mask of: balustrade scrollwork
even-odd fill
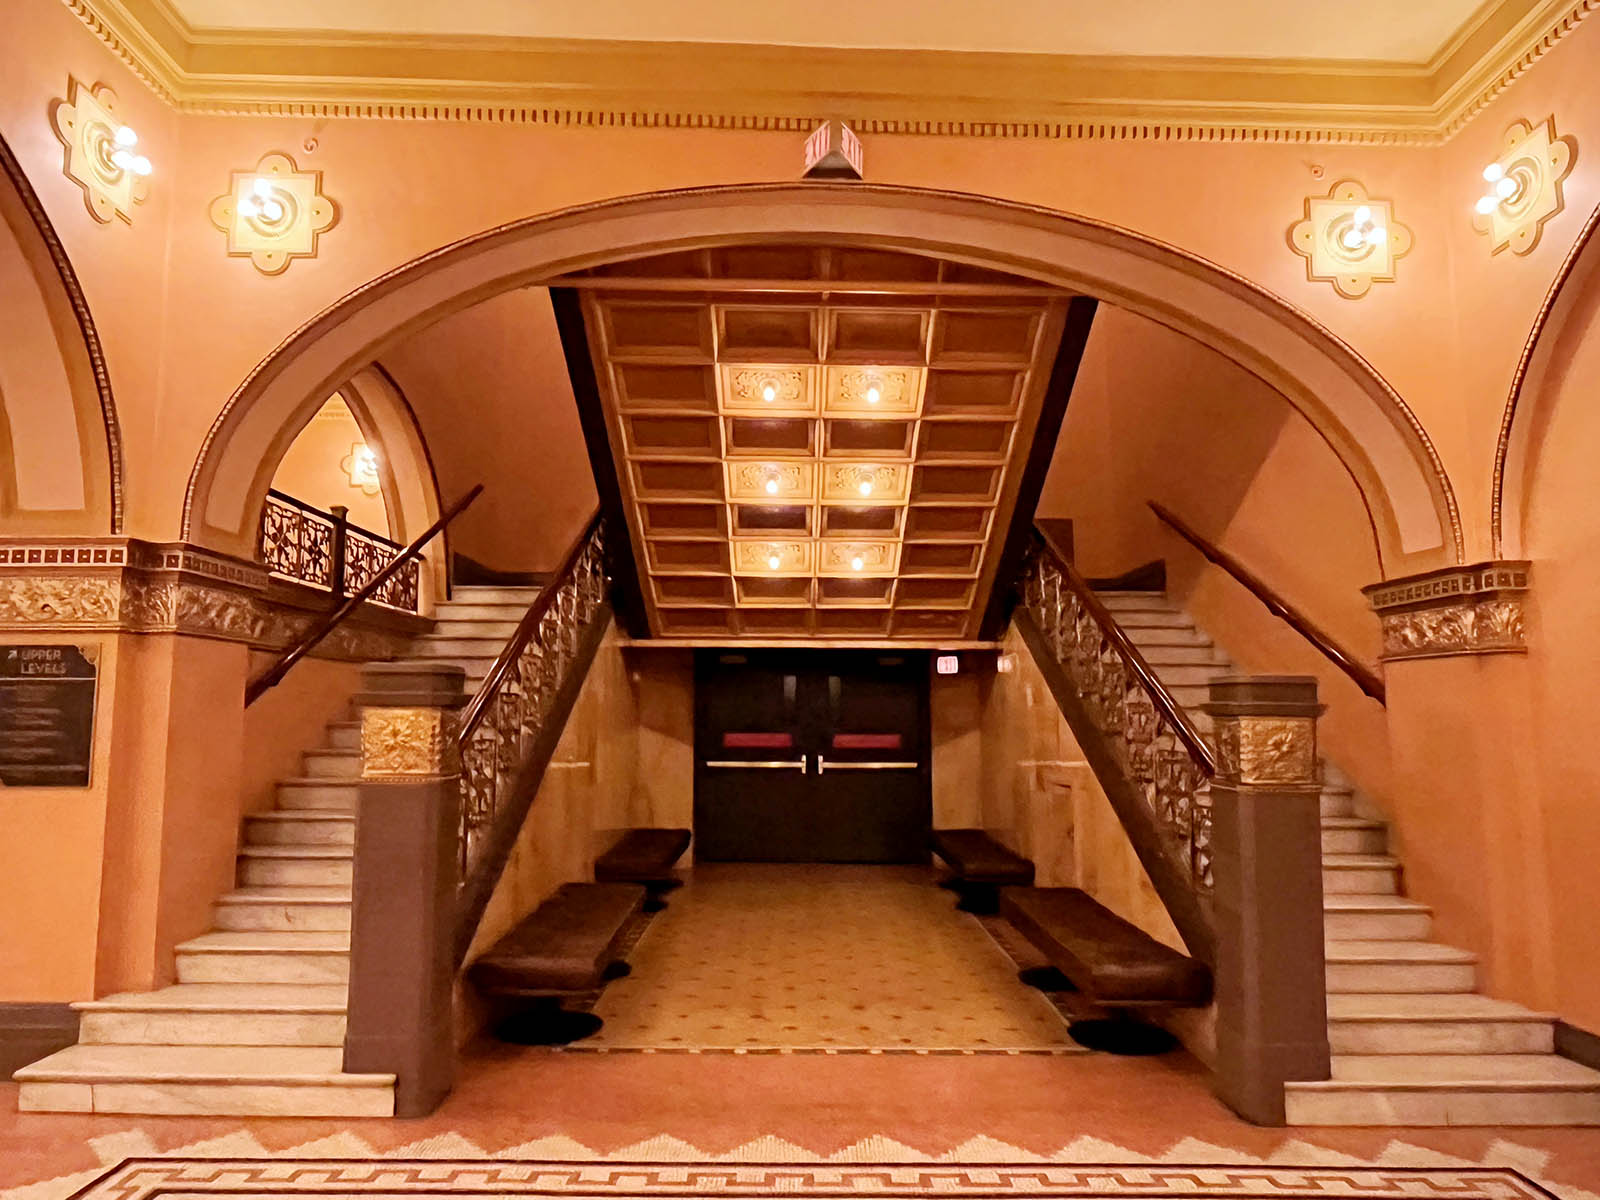
[[[1024,567],[1020,591],[1021,602],[1108,741],[1126,777],[1137,786],[1170,854],[1184,868],[1197,892],[1208,892],[1212,885],[1209,783],[1216,770],[1214,752],[1190,716],[1177,704],[1080,575],[1042,539],[1035,544]]]
[[[487,839],[528,756],[528,750],[554,715],[557,696],[580,653],[584,632],[607,599],[603,530],[598,520],[592,523],[555,579],[541,592],[467,707],[459,736],[461,771],[460,878],[464,884],[471,879]]]
[[[403,549],[398,543],[344,520],[342,508],[328,513],[279,492],[270,491],[262,514],[260,541],[261,562],[274,574],[326,590],[339,598],[354,594],[379,575]],[[420,567],[418,558],[408,560],[368,598],[371,602],[408,612],[418,612]]]

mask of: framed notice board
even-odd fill
[[[0,787],[87,787],[90,783],[97,674],[98,648],[64,644],[34,644],[26,645],[0,645]]]

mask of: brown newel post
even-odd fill
[[[452,952],[456,910],[459,807],[459,760],[456,743],[458,710],[464,702],[462,668],[443,664],[406,662],[368,664],[363,670],[363,692],[356,698],[361,710],[362,765],[355,850],[348,1019],[344,1056],[345,1071],[396,1074],[396,1116],[416,1116],[430,1113],[452,1088],[454,1071],[453,970]]]
[[[1285,1124],[1285,1081],[1328,1079],[1330,1066],[1326,1009],[1319,774],[1316,745],[1317,685],[1309,676],[1233,676],[1212,681],[1207,709],[1214,719],[1218,769],[1211,788],[1215,920],[1218,934],[1216,1087],[1221,1098],[1246,1120],[1265,1125]]]

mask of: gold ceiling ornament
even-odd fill
[[[727,463],[729,499],[765,501],[794,500],[810,501],[812,493],[813,464],[808,462]]]
[[[315,258],[320,235],[338,223],[339,206],[322,192],[322,172],[315,170],[300,171],[290,156],[275,152],[266,154],[253,169],[232,172],[229,191],[213,199],[208,210],[212,223],[227,236],[229,257],[248,257],[258,271],[269,276],[282,273],[295,258]]]
[[[50,112],[52,128],[64,147],[63,173],[82,189],[89,214],[97,221],[108,224],[116,217],[131,225],[133,206],[147,199],[150,160],[137,152],[137,135],[118,116],[119,101],[114,91],[103,83],[88,87],[70,75],[67,98],[54,101]]]
[[[1397,261],[1413,247],[1412,231],[1394,219],[1392,201],[1369,197],[1366,188],[1356,180],[1344,180],[1334,184],[1327,196],[1308,197],[1305,202],[1305,217],[1289,229],[1288,240],[1291,250],[1305,258],[1308,281],[1331,282],[1339,295],[1357,300],[1367,293],[1374,282],[1394,281]]]
[[[901,417],[918,414],[921,408],[923,369],[911,368],[829,366],[824,408],[828,414],[847,414],[853,417]]]
[[[898,566],[898,543],[886,541],[829,541],[821,544],[821,561],[818,568],[819,576],[883,576],[896,574]]]
[[[809,576],[812,572],[812,542],[757,540],[733,541],[733,569],[735,574],[754,575],[792,575]]]
[[[1553,115],[1537,126],[1519,118],[1504,131],[1500,155],[1483,169],[1486,192],[1479,199],[1473,217],[1473,227],[1490,238],[1492,255],[1509,248],[1518,255],[1527,255],[1537,245],[1545,223],[1561,212],[1564,206],[1561,184],[1573,168],[1577,152],[1576,140],[1570,135],[1557,137]]]
[[[725,410],[731,413],[771,415],[813,414],[817,408],[814,392],[814,372],[810,367],[775,365],[725,367]]]
[[[822,497],[825,502],[855,504],[904,504],[908,475],[905,466],[891,466],[826,463]]]

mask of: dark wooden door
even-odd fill
[[[925,862],[931,813],[927,656],[919,652],[757,652],[705,651],[697,656],[695,821],[696,857],[708,861],[785,861],[851,863]]]

